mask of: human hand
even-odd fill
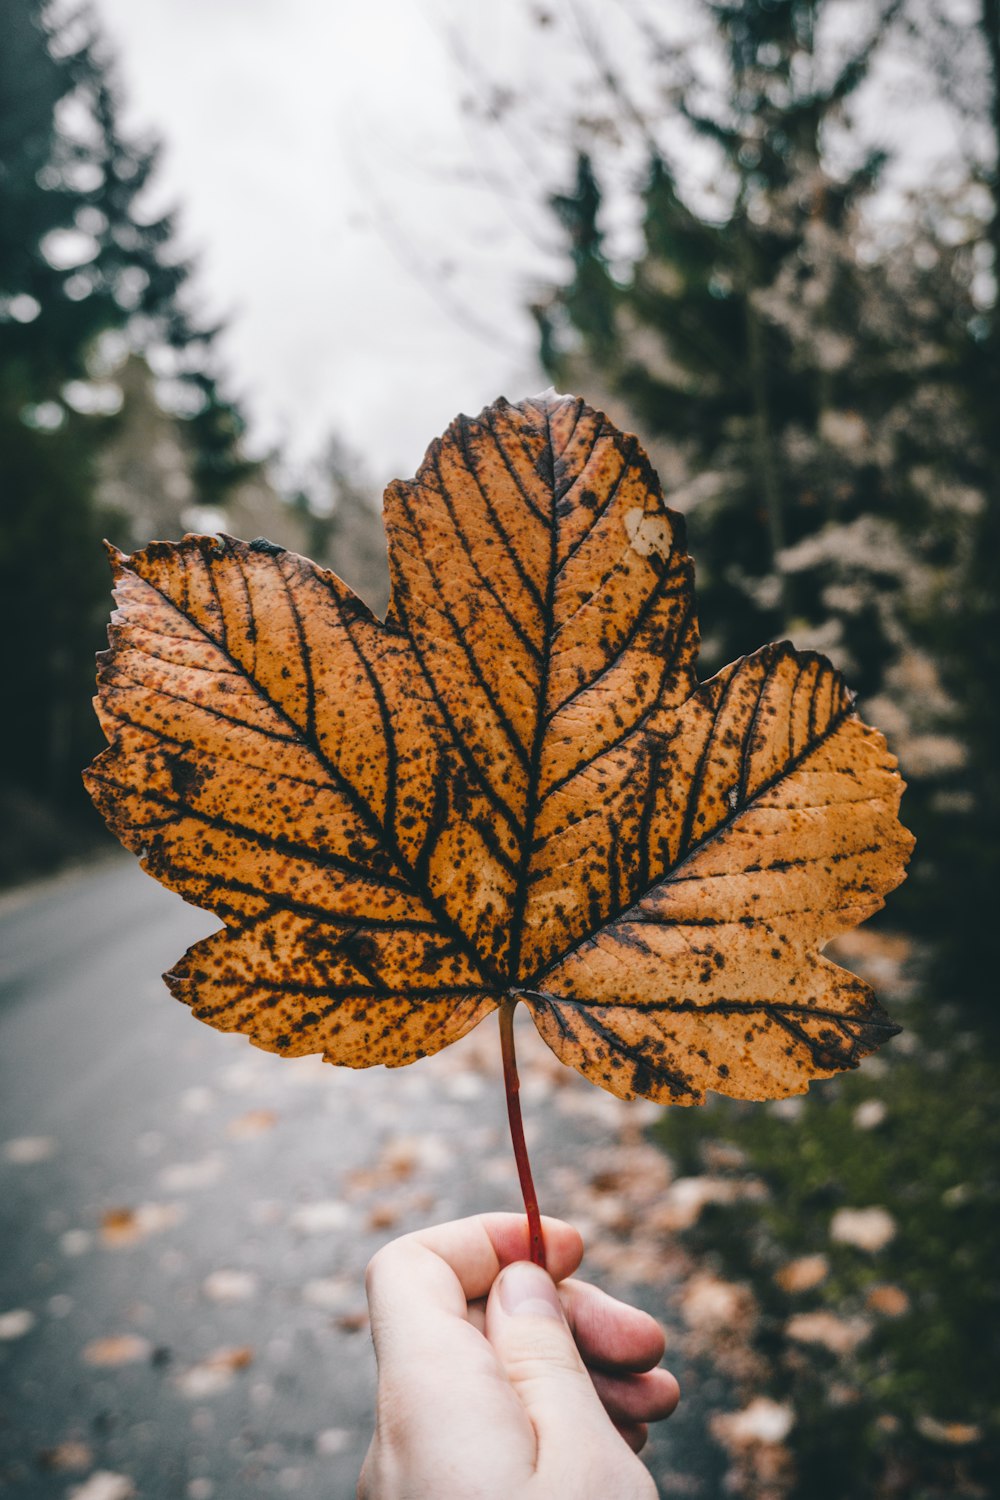
[[[559,1220],[542,1220],[550,1275],[524,1260],[528,1253],[527,1224],[521,1215],[493,1213],[449,1223],[397,1239],[378,1252],[368,1268],[367,1289],[379,1375],[375,1433],[358,1482],[360,1500],[656,1500],[656,1486],[636,1454],[645,1441],[648,1423],[670,1415],[680,1396],[675,1378],[656,1366],[664,1350],[663,1333],[653,1318],[569,1277],[582,1260],[583,1246],[577,1230]]]

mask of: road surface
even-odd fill
[[[361,1282],[367,1259],[387,1238],[423,1224],[486,1208],[520,1206],[507,1136],[494,1020],[448,1051],[397,1073],[380,1068],[359,1072],[271,1056],[200,1024],[169,996],[159,977],[187,946],[218,925],[145,878],[132,859],[120,858],[5,896],[0,907],[0,1494],[92,1500],[268,1500],[285,1495],[328,1500],[352,1497],[371,1427],[374,1372]],[[643,1211],[670,1179],[659,1153],[640,1138],[649,1108],[623,1105],[558,1067],[528,1026],[519,1025],[525,1115],[544,1209],[574,1218],[594,1246],[590,1275],[668,1318],[672,1259],[642,1232]],[[665,1488],[679,1461],[700,1494],[684,1419],[651,1447],[649,1464]]]

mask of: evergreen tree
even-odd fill
[[[328,440],[319,459],[313,465],[294,503],[306,536],[308,555],[330,567],[381,616],[390,597],[386,542],[377,491],[366,472],[361,458],[335,434]]]
[[[723,222],[713,222],[684,203],[667,160],[654,154],[643,194],[644,249],[626,286],[616,287],[601,257],[597,185],[583,172],[575,192],[555,202],[569,230],[575,278],[556,300],[557,318],[574,335],[562,348],[551,308],[546,322],[550,368],[562,380],[596,369],[602,383],[627,404],[644,433],[670,447],[667,482],[691,513],[692,538],[701,564],[702,613],[710,632],[706,660],[716,666],[754,641],[826,623],[827,610],[817,611],[813,577],[798,586],[783,554],[830,521],[843,522],[883,506],[870,432],[878,412],[885,351],[876,334],[858,361],[869,332],[860,315],[872,274],[857,263],[857,218],[878,177],[881,158],[869,155],[850,172],[837,174],[825,161],[823,129],[860,86],[874,53],[874,39],[846,58],[823,85],[813,40],[823,0],[711,6],[728,72],[716,112],[693,107],[693,89],[680,100],[685,120],[716,146],[731,205]],[[872,638],[872,620],[844,621],[845,633],[854,635],[851,665],[864,690],[878,681],[888,644]],[[605,330],[597,340],[591,332],[595,306]],[[580,274],[580,245],[586,246],[585,277]]]
[[[123,134],[109,61],[88,12],[63,13],[37,0],[8,0],[0,27],[0,484],[4,520],[0,538],[0,636],[5,641],[5,733],[0,760],[6,843],[27,843],[43,828],[87,818],[78,773],[100,742],[90,706],[94,652],[102,643],[109,577],[98,542],[110,523],[98,501],[98,467],[102,452],[114,434],[125,394],[108,372],[128,352],[170,360],[198,483],[213,502],[242,474],[240,413],[221,395],[212,369],[214,330],[198,327],[184,307],[190,267],[176,252],[174,216],[147,217],[142,200],[156,167],[156,147]],[[25,847],[6,860],[7,874],[30,865],[31,849]]]
[[[1000,425],[997,420],[1000,369],[1000,0],[980,0],[978,27],[986,88],[984,98],[970,100],[963,86],[962,108],[972,109],[989,142],[984,169],[970,174],[988,192],[989,210],[985,216],[957,215],[952,230],[964,283],[976,289],[975,304],[956,327],[954,396],[960,417],[952,437],[953,483],[964,497],[969,522],[959,577],[939,614],[937,642],[954,700],[945,723],[963,742],[965,758],[937,790],[926,907],[939,935],[935,967],[942,990],[975,1002],[981,1016],[997,1028],[1000,1018],[996,1004],[995,894],[1000,885],[1000,487]]]
[[[642,195],[643,248],[624,283],[612,278],[600,240],[600,190],[589,167],[554,208],[568,229],[574,279],[539,310],[543,356],[557,381],[624,408],[650,446],[672,504],[687,511],[691,549],[697,560],[706,671],[781,634],[832,655],[890,736],[912,785],[906,809],[922,850],[902,900],[924,912],[945,874],[946,847],[976,734],[985,744],[987,708],[977,731],[969,717],[971,701],[996,703],[980,673],[976,693],[963,684],[959,660],[976,660],[962,597],[996,598],[995,583],[970,581],[992,543],[969,549],[972,525],[987,526],[988,453],[996,451],[995,376],[986,368],[989,346],[974,296],[972,242],[990,232],[981,222],[956,235],[957,205],[929,193],[891,239],[881,243],[868,228],[867,211],[886,163],[880,153],[856,148],[852,166],[843,166],[848,110],[902,6],[891,2],[869,18],[868,40],[834,60],[817,43],[828,0],[752,0],[738,5],[708,4],[727,75],[712,104],[701,86],[680,89],[679,113],[717,152],[720,179],[729,189],[728,212],[713,220],[684,201],[668,161],[654,151]],[[980,868],[971,827],[962,868]],[[841,127],[837,164],[828,148],[834,124]],[[952,929],[961,934],[968,920],[955,910]],[[579,246],[586,246],[586,280],[580,272]],[[594,338],[593,317],[612,333]],[[975,966],[964,957],[965,989]]]

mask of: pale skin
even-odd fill
[[[549,1274],[527,1262],[527,1229],[522,1215],[493,1213],[445,1224],[398,1239],[379,1252],[368,1267],[367,1290],[379,1373],[375,1432],[358,1485],[358,1500],[656,1500],[657,1490],[638,1454],[646,1439],[648,1424],[671,1415],[680,1397],[676,1379],[658,1365],[664,1350],[664,1334],[653,1318],[572,1277],[583,1256],[583,1242],[575,1229],[559,1220],[543,1219]]]

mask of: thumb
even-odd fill
[[[492,1286],[486,1309],[485,1332],[510,1384],[524,1406],[537,1435],[539,1467],[544,1464],[547,1452],[562,1453],[568,1440],[578,1445],[584,1432],[592,1439],[606,1428],[609,1438],[617,1438],[582,1360],[564,1314],[556,1286],[547,1272],[531,1262],[514,1262],[502,1270]]]

